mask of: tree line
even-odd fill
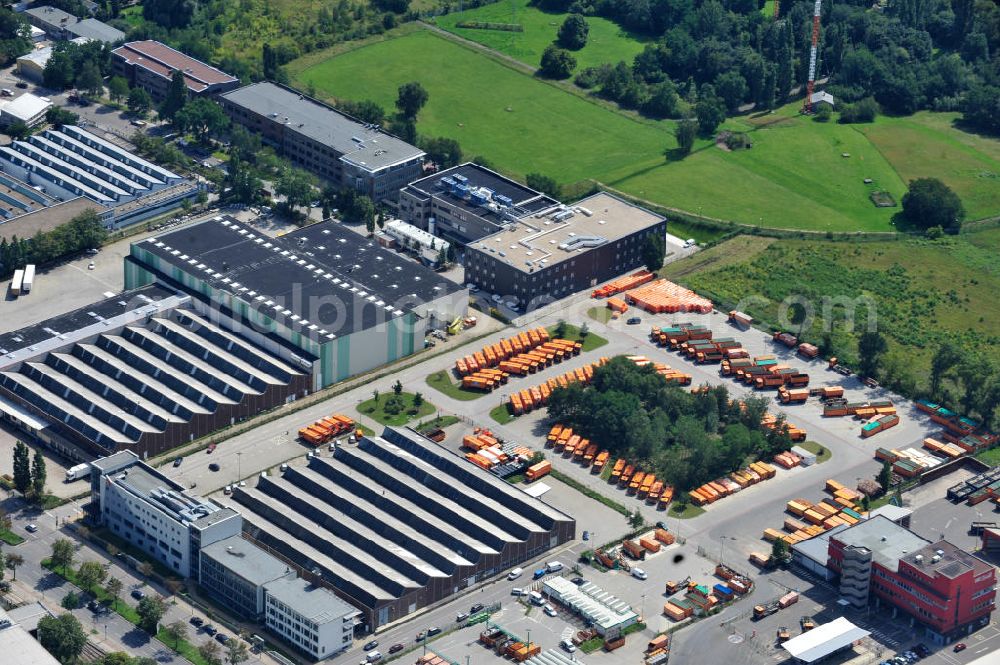
[[[107,236],[107,231],[94,211],[89,210],[77,215],[67,223],[59,226],[48,232],[39,232],[29,239],[14,236],[0,238],[0,277],[9,278],[15,270],[29,263],[44,265],[91,248],[98,248]]]
[[[614,21],[629,31],[654,39],[633,60],[584,69],[575,75],[575,84],[626,107],[654,117],[697,117],[703,135],[711,134],[725,116],[735,114],[744,104],[754,104],[757,110],[773,108],[789,101],[794,88],[807,82],[813,1],[782,2],[782,17],[776,21],[760,12],[763,2],[753,0],[535,0],[543,10],[572,13],[559,32],[559,38],[544,54],[540,73],[557,78],[568,77],[576,65],[569,50],[586,39],[585,17],[600,16]],[[971,0],[901,0],[888,4],[884,11],[873,11],[867,0],[848,0],[842,3],[824,3],[821,21],[822,30],[817,77],[829,76],[828,90],[848,105],[870,98],[889,114],[909,114],[921,109],[963,110],[965,122],[981,130],[998,132],[1000,103],[997,50],[1000,46],[1000,11],[996,4]]]
[[[774,429],[763,428],[762,423],[769,401],[761,397],[747,397],[742,408],[734,400],[725,386],[716,386],[705,392],[693,394],[665,381],[650,366],[640,367],[623,357],[617,357],[595,371],[592,382],[587,386],[575,384],[552,391],[548,407],[549,417],[610,451],[613,457],[624,457],[643,471],[652,472],[682,493],[741,467],[753,458],[769,458],[774,454],[789,449],[791,443],[781,418]]]

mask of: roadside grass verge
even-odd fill
[[[631,516],[629,510],[623,505],[590,488],[571,477],[553,468],[550,473],[551,476],[576,490],[582,494],[601,503],[626,517]]]
[[[517,417],[511,414],[507,402],[492,409],[489,414],[491,418],[499,424],[504,425],[514,420]]]
[[[436,407],[425,399],[418,405],[414,404],[415,394],[402,391],[398,396],[391,392],[385,394],[380,394],[377,400],[373,398],[361,403],[358,407],[358,411],[373,419],[381,424],[389,426],[401,426],[416,418],[422,418],[435,413]]]

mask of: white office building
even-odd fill
[[[13,100],[5,102],[0,105],[0,126],[8,127],[16,122],[22,122],[29,128],[37,125],[44,120],[47,112],[52,106],[51,100],[28,93],[25,93]]]
[[[143,462],[132,451],[122,451],[93,462],[91,478],[92,501],[95,518],[115,534],[143,550],[185,578],[197,573],[201,548],[223,539],[239,534],[242,527],[242,518],[235,510],[221,507],[199,496],[188,494],[185,489]]]
[[[286,577],[265,583],[265,625],[267,629],[302,652],[317,660],[325,659],[341,653],[351,645],[356,618],[360,615],[359,611],[339,598],[326,588],[313,585],[303,579],[291,579]]]

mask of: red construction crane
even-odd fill
[[[808,75],[807,92],[803,109],[804,113],[811,114],[813,110],[812,98],[814,90],[816,70],[821,8],[822,0],[816,0],[814,7],[813,24]]]

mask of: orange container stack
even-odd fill
[[[623,313],[628,310],[628,306],[623,300],[616,298],[610,298],[607,302],[607,307],[613,311]]]
[[[598,298],[609,297],[626,290],[633,289],[653,280],[655,276],[653,273],[646,270],[640,270],[633,274],[616,279],[597,289],[592,292],[592,298]]]
[[[457,360],[455,366],[456,373],[461,377],[474,373],[480,370],[496,366],[514,356],[528,352],[548,342],[550,338],[548,331],[543,327],[533,329],[522,332],[515,336],[484,347],[481,351]]]
[[[686,312],[707,314],[711,312],[713,308],[712,302],[683,287],[668,281],[660,279],[633,290],[626,292],[626,302],[632,304],[652,313],[671,313]]]

